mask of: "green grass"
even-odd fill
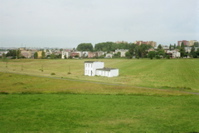
[[[43,77],[35,76],[24,75],[9,73],[1,73],[0,71],[0,93],[5,94],[3,93],[16,94],[14,93],[21,94],[25,94],[24,93],[28,94],[55,93],[60,93],[87,94],[112,94],[116,95],[120,94],[129,95],[162,95],[190,95],[188,91],[185,91],[181,89],[153,89],[134,87],[126,85],[108,84],[94,82],[70,80],[62,78]]]
[[[102,132],[106,133],[115,132],[121,133],[136,132],[158,133],[163,132],[185,133],[186,132],[199,132],[199,112],[198,114],[199,106],[199,96],[145,96],[123,95],[95,95],[73,94],[23,94],[12,94],[6,95],[0,94],[0,132],[53,132],[70,132],[87,133],[96,132],[94,133]]]
[[[199,59],[193,59],[159,60],[148,60],[144,59],[138,60],[116,59],[111,60],[107,59],[103,59],[106,67],[114,67],[120,69],[120,76],[112,78],[102,77],[91,77],[83,75],[83,64],[85,60],[28,60],[9,60],[6,67],[5,61],[0,61],[0,132],[66,132],[78,132],[82,133],[101,132],[145,132],[149,133],[160,132],[172,132],[176,133],[199,132],[199,105],[199,97],[196,95],[192,95],[188,92],[199,93]],[[70,74],[68,74],[70,66]],[[43,65],[43,72],[41,70]]]
[[[159,60],[139,59],[135,59],[131,60],[127,59],[88,59],[94,61],[104,61],[106,67],[119,68],[120,76],[112,78],[102,77],[97,76],[95,77],[84,76],[84,64],[83,64],[86,60],[35,60],[21,59],[23,60],[9,60],[6,69],[6,63],[2,61],[0,63],[0,72],[8,72],[44,76],[69,78],[74,79],[92,81],[121,84],[126,85],[130,85],[136,87],[161,88],[163,89],[168,88],[174,89],[177,88],[186,88],[190,89],[194,91],[199,91],[199,59],[163,59]],[[68,74],[70,68],[71,74]],[[43,73],[41,70],[43,65]],[[55,76],[50,74],[55,73]],[[21,69],[23,65],[23,70]]]

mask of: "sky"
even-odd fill
[[[50,47],[71,48],[75,48],[81,43],[92,43],[93,45],[97,43],[110,41],[114,42],[119,41],[135,42],[137,40],[150,41],[154,41],[158,44],[167,45],[176,43],[180,40],[199,40],[199,0],[0,0],[0,47]]]

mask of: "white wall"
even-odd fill
[[[84,75],[93,76],[97,75],[96,74],[96,69],[104,68],[104,62],[85,62],[84,65],[85,70]]]
[[[111,69],[110,71],[104,70],[96,70],[96,75],[101,76],[112,77],[119,76],[119,69]]]

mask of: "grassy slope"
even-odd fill
[[[24,95],[20,94],[4,95],[0,94],[0,132],[78,132],[82,133],[89,132],[143,132],[151,133],[158,132],[194,132],[199,131],[198,123],[199,123],[198,115],[199,105],[199,96],[169,96],[164,97],[156,96],[148,96],[102,95],[96,95],[52,94],[42,94]]]
[[[107,67],[115,67],[120,68],[120,76],[115,78],[95,77],[84,77],[82,71],[84,60],[13,60],[9,63],[8,68],[5,68],[5,62],[0,62],[0,71],[16,72],[24,74],[39,75],[43,76],[71,78],[114,83],[119,83],[130,86],[117,86],[87,82],[72,81],[64,80],[13,74],[9,73],[0,73],[0,92],[17,93],[23,93],[19,94],[6,95],[0,94],[0,132],[131,132],[190,132],[199,131],[198,124],[198,119],[199,101],[198,96],[181,96],[185,93],[174,90],[156,90],[132,87],[130,85],[163,88],[182,86],[191,87],[194,91],[198,91],[198,79],[199,75],[198,60],[186,60],[181,60],[104,60]],[[44,66],[44,72],[41,72],[39,66],[42,62]],[[68,70],[67,66],[71,66],[71,75],[67,74]],[[21,71],[21,63],[23,64],[25,70]],[[45,93],[43,94],[23,94],[24,93]],[[53,76],[49,74],[53,72],[57,74]],[[113,95],[115,94],[131,94],[129,95]],[[49,93],[61,93],[59,94],[47,94]],[[74,94],[61,94],[66,93],[76,93]],[[108,95],[101,95],[103,94],[110,94]],[[177,96],[170,96],[172,95],[179,95]]]
[[[134,94],[151,95],[187,95],[188,93],[177,90],[164,90],[141,88],[131,87],[131,86],[102,84],[93,82],[73,81],[67,80],[62,78],[56,79],[52,78],[42,77],[23,75],[7,73],[1,73],[0,71],[0,93],[28,93],[32,94],[39,93],[65,93],[86,94],[123,94],[127,95],[131,94],[136,95]]]
[[[101,59],[98,61],[104,61],[106,67],[110,67],[119,68],[120,72],[120,76],[112,78],[102,77],[89,77],[83,75],[84,69],[83,64],[85,60],[10,60],[8,64],[8,68],[5,67],[6,62],[0,62],[0,71],[6,72],[4,71],[36,75],[47,76],[51,76],[50,73],[55,73],[54,77],[60,77],[77,79],[84,80],[104,82],[113,83],[117,83],[126,85],[139,86],[153,88],[190,88],[195,91],[199,91],[199,59],[180,59],[160,60],[156,60],[142,59],[138,60],[136,59],[132,60],[122,59]],[[44,69],[44,73],[40,71],[42,64]],[[68,75],[69,67],[72,74]],[[22,65],[23,67],[23,71],[21,71]]]

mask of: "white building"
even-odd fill
[[[69,58],[70,54],[70,52],[64,51],[62,51],[62,56],[61,57],[62,59]]]
[[[116,51],[115,49],[115,53],[116,55],[119,51],[121,53],[120,57],[125,57],[126,55],[125,56],[126,52],[130,51],[126,49],[117,49]]]
[[[87,61],[86,61],[84,63],[84,69],[85,67],[84,74],[84,75],[91,76],[102,76],[111,77],[118,76],[119,74],[119,70],[115,68],[105,68],[104,66],[104,62]]]
[[[109,53],[107,54],[106,54],[105,58],[112,58],[113,56],[113,54]]]
[[[99,76],[113,77],[120,75],[119,74],[119,69],[113,68],[102,68],[100,69],[96,69],[96,75]]]
[[[176,50],[168,50],[167,53],[172,54],[172,58],[180,58],[181,55],[179,54],[181,53]]]

